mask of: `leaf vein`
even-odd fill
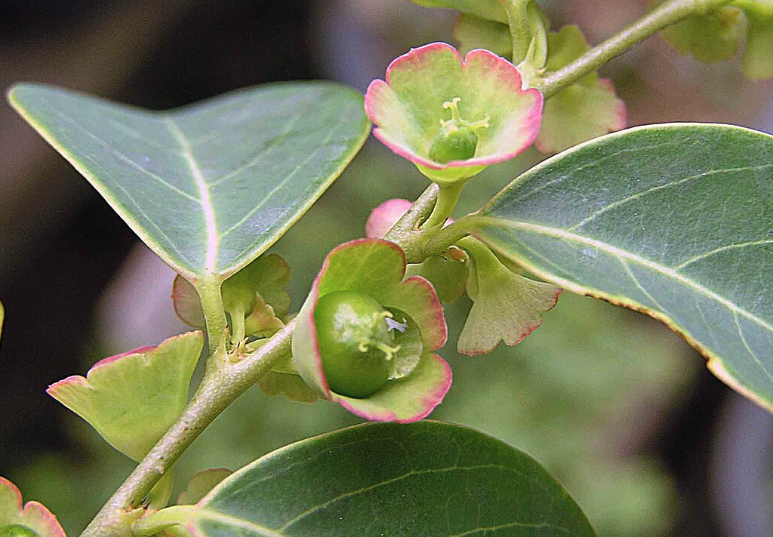
[[[769,331],[773,333],[773,327],[769,322],[740,307],[697,282],[676,271],[673,267],[665,266],[630,252],[625,251],[604,242],[572,233],[566,229],[553,228],[532,223],[508,221],[491,217],[474,217],[474,220],[494,227],[504,227],[522,230],[541,235],[592,246],[611,255],[616,255],[658,272],[675,280],[692,289],[696,292],[719,303],[731,311],[736,313]]]
[[[760,170],[773,167],[773,163],[764,165],[740,167],[734,168],[728,168],[713,170],[696,174],[674,181],[653,187],[629,196],[605,206],[587,217],[567,230],[574,231],[594,220],[605,213],[655,192],[676,186],[697,179],[722,173]]]
[[[191,146],[186,136],[170,116],[165,116],[162,121],[182,149],[185,161],[195,181],[200,197],[198,201],[202,209],[205,222],[207,239],[205,254],[205,270],[212,275],[216,272],[219,243],[215,210],[205,178],[196,160]]]

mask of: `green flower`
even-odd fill
[[[433,352],[445,344],[447,333],[442,307],[432,286],[426,279],[416,276],[404,279],[406,267],[404,253],[395,244],[379,239],[362,239],[343,244],[330,252],[298,316],[292,343],[293,364],[305,382],[326,399],[340,404],[353,413],[369,420],[380,421],[413,422],[427,416],[443,399],[451,385],[451,371],[447,363]]]
[[[523,89],[521,75],[515,66],[506,60],[486,50],[473,50],[464,59],[450,44],[432,43],[410,51],[392,62],[386,71],[386,81],[376,80],[371,83],[365,97],[366,112],[377,127],[373,134],[396,153],[415,163],[422,173],[441,185],[464,180],[482,171],[486,166],[513,158],[532,144],[538,132],[542,114],[543,95],[535,89]]]

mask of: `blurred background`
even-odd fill
[[[773,534],[773,417],[728,390],[705,369],[703,359],[657,321],[567,292],[539,329],[522,344],[477,359],[455,355],[452,344],[442,352],[455,370],[454,388],[432,417],[477,428],[533,455],[570,490],[603,537],[644,536],[760,536]],[[77,534],[129,472],[133,464],[101,441],[94,431],[43,393],[48,385],[71,374],[83,374],[101,357],[161,340],[185,329],[175,318],[169,297],[174,274],[150,253],[78,174],[4,104],[0,106],[0,297],[8,310],[0,352],[0,474],[17,483],[27,500],[40,500],[56,514],[70,535]],[[281,80],[329,78],[364,90],[371,79],[382,77],[389,60],[413,47],[435,40],[452,41],[453,12],[420,8],[404,0],[231,0],[223,3],[198,0],[3,0],[0,4],[0,87],[19,81],[45,82],[152,109],[175,107],[241,87]],[[734,62],[707,66],[677,54],[655,37],[603,69],[628,105],[630,125],[680,120],[727,122],[773,132],[773,85],[743,81]],[[292,296],[297,310],[326,252],[338,243],[361,236],[370,208],[389,198],[417,196],[426,184],[414,167],[372,140],[320,202],[273,248],[293,266]],[[253,388],[214,423],[178,463],[178,488],[196,471],[212,467],[237,468],[286,443],[358,422],[338,406],[322,402],[310,405],[267,397]],[[576,21],[595,44],[647,11],[645,0],[540,1],[556,27]],[[515,176],[544,157],[529,151],[514,161],[487,169],[465,194],[459,214],[476,209]],[[471,304],[465,297],[447,307],[452,342]]]

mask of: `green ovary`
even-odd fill
[[[37,533],[29,528],[25,526],[17,524],[9,525],[0,528],[0,537],[39,537]]]
[[[482,120],[470,123],[461,118],[458,106],[461,99],[455,98],[444,103],[443,107],[451,111],[452,117],[449,121],[440,120],[441,126],[434,138],[430,147],[429,158],[434,161],[443,164],[453,161],[461,161],[473,158],[477,149],[479,139],[477,131],[484,128],[489,128],[489,114]]]
[[[358,398],[363,398],[373,394],[388,381],[395,353],[399,350],[399,346],[395,346],[386,319],[392,316],[376,300],[365,294],[349,291],[339,291],[322,296],[319,300],[314,312],[318,345],[324,373],[331,391],[341,395]]]

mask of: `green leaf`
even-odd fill
[[[535,281],[510,271],[486,246],[472,238],[465,238],[458,244],[467,250],[473,260],[473,269],[470,273],[471,289],[470,295],[474,303],[457,342],[458,353],[469,355],[487,354],[494,350],[501,340],[510,347],[518,344],[543,323],[542,314],[555,306],[562,290],[551,284]]]
[[[457,260],[433,255],[420,264],[408,264],[406,276],[420,276],[430,281],[435,289],[439,300],[444,303],[451,303],[463,294],[469,273],[469,260]]]
[[[194,474],[185,490],[181,492],[178,498],[178,504],[185,505],[191,505],[197,503],[218,484],[226,478],[233,474],[231,470],[220,468],[201,471]]]
[[[327,82],[282,83],[246,89],[186,107],[163,112],[151,112],[52,87],[24,84],[15,86],[8,95],[12,106],[50,143],[82,173],[145,243],[175,270],[193,282],[204,277],[222,280],[244,267],[277,240],[305,212],[343,170],[363,144],[370,127],[364,113],[362,97],[353,90]]]
[[[459,43],[459,51],[465,55],[475,49],[482,48],[491,51],[500,56],[511,59],[513,48],[512,36],[508,25],[467,14],[461,14],[457,20],[453,30],[454,37]]]
[[[773,75],[773,0],[740,0],[737,4],[747,16],[747,30],[746,41],[742,58],[742,70],[745,76],[753,80],[770,79]]]
[[[87,421],[111,445],[135,461],[139,461],[161,437],[180,415],[187,403],[189,384],[203,345],[203,334],[199,332],[189,332],[166,340],[157,347],[146,347],[104,359],[93,366],[85,378],[81,376],[71,376],[52,385],[47,391],[54,398]]]
[[[458,11],[485,19],[502,23],[507,23],[507,16],[499,1],[500,0],[410,0],[414,3],[422,6],[434,8],[444,8],[453,9]]]
[[[0,536],[5,537],[65,537],[65,533],[54,515],[44,506],[38,502],[32,501],[23,504],[21,494],[14,484],[0,476]]]
[[[538,149],[544,153],[559,152],[591,139],[625,127],[627,119],[625,103],[616,96],[611,80],[599,78],[598,74],[594,71],[552,97],[545,102],[541,127],[535,142]],[[579,27],[574,25],[565,26],[558,32],[548,32],[548,46],[549,54],[546,67],[549,72],[554,72],[569,64],[590,49]]]
[[[699,61],[706,62],[714,62],[728,60],[736,55],[740,46],[743,24],[740,10],[732,6],[727,6],[703,15],[691,17],[677,24],[663,29],[663,36],[680,54],[689,54]]]
[[[147,534],[175,523],[186,523],[196,537],[233,535],[271,537],[360,537],[403,536],[442,537],[483,535],[542,536],[555,535],[594,536],[592,528],[570,495],[533,459],[502,442],[471,429],[441,423],[425,421],[409,425],[377,424],[357,426],[299,442],[261,458],[224,481],[195,507],[175,507],[150,516],[134,527],[137,534]]]
[[[678,332],[709,359],[708,368],[729,385],[766,408],[773,409],[773,287],[766,274],[773,252],[773,137],[738,127],[700,124],[674,124],[633,129],[590,142],[543,162],[513,182],[470,220],[477,238],[542,278],[579,293],[593,296],[652,315]]]

